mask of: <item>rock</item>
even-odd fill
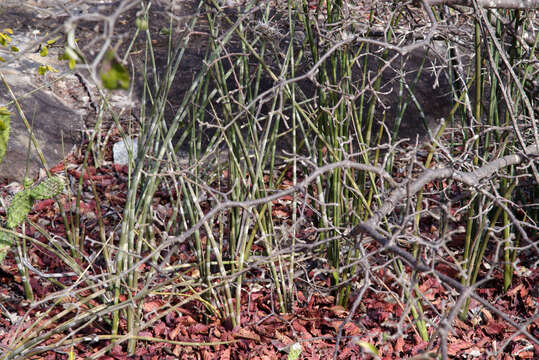
[[[376,94],[369,88],[366,93],[367,99],[376,97],[375,120],[385,117],[389,130],[395,128],[394,119],[398,117],[402,98],[409,102],[403,114],[397,138],[410,138],[413,143],[417,136],[425,138],[428,128],[432,130],[439,124],[440,118],[447,114],[452,101],[449,83],[442,72],[439,77],[427,69],[436,58],[421,48],[407,56],[398,58],[382,73],[380,91]],[[64,72],[60,81],[49,81],[58,76],[50,73],[48,81],[39,80],[47,87],[37,91],[30,97],[23,100],[23,105],[29,119],[34,119],[34,126],[49,167],[62,158],[60,133],[64,133],[65,150],[66,154],[78,140],[77,130],[82,128],[82,117],[88,122],[87,112],[92,96],[97,97],[90,84],[85,84],[86,89],[81,90],[81,84],[75,75]],[[60,28],[67,18],[60,8],[53,8],[33,14],[21,6],[15,5],[2,10],[1,21],[16,32],[14,38],[20,34],[24,35],[20,42],[28,44],[30,51],[9,66],[12,75],[11,82],[16,83],[17,97],[27,94],[37,82],[35,71],[40,62],[56,59],[56,53],[44,59],[39,57],[37,44],[30,42],[38,26],[41,35]],[[199,14],[200,18],[187,46],[178,73],[172,82],[165,106],[165,120],[170,125],[195,76],[203,67],[208,42],[206,14]],[[154,38],[153,50],[157,69],[163,75],[169,49],[167,45],[168,36],[159,31],[168,26],[169,18],[162,15],[171,11],[177,21],[173,37],[176,44],[190,16],[196,14],[196,1],[182,1],[179,6],[168,8],[165,1],[155,1],[150,9],[149,26]],[[17,177],[24,173],[24,164],[28,142],[25,130],[18,115],[14,115],[11,147],[8,151],[8,156],[0,168],[0,176]],[[85,21],[81,19],[77,24],[78,45],[90,58],[98,52],[100,43],[94,43],[95,37],[103,31],[101,22]],[[138,8],[132,8],[118,18],[112,43],[119,46],[118,53],[123,54],[134,31]],[[216,132],[216,118],[223,119],[222,103],[215,98],[205,113],[205,117],[196,123],[197,133],[201,135],[203,149],[208,144],[210,139]],[[129,59],[133,73],[134,92],[140,99],[143,87],[141,70],[144,65],[144,37],[138,37]],[[317,106],[319,95],[313,90],[318,86],[325,86],[304,78],[297,83],[304,93],[299,99],[311,104],[314,110],[310,115],[314,119],[322,109]],[[133,113],[129,110],[141,106],[136,102],[131,104],[129,96],[122,94],[118,100],[113,96],[109,99],[122,116],[129,117]],[[372,78],[381,62],[379,49],[370,48],[367,63],[367,78]],[[262,128],[269,112],[268,96],[254,106]],[[279,84],[263,73],[258,93],[271,88],[277,89]],[[279,75],[281,66],[272,51],[268,51],[264,61]],[[353,70],[352,78],[358,87],[363,76],[363,67],[360,59]],[[312,59],[305,55],[303,64],[297,64],[296,77],[312,68]],[[243,53],[234,38],[227,46],[227,53]],[[257,147],[257,143],[248,137],[249,131],[245,123],[241,123],[248,146]],[[278,148],[290,149],[290,141],[285,134],[278,143]],[[427,64],[416,84],[414,80],[426,54]],[[411,103],[407,91],[399,92],[405,82],[416,97]],[[0,85],[0,106],[9,101],[4,88]],[[285,51],[287,46],[285,37],[276,44],[276,50]],[[99,5],[98,10],[105,13],[112,10],[112,3]],[[236,80],[231,77],[229,87],[231,93],[238,92]],[[33,171],[40,166],[33,149],[31,159]],[[180,154],[187,154],[187,144],[179,145]],[[75,11],[95,13],[95,6]],[[182,136],[184,127],[180,127],[174,140],[178,140]],[[220,61],[226,70],[230,61],[226,57]],[[151,104],[146,102],[147,117],[151,118]],[[53,67],[65,70],[65,64],[51,63]],[[288,21],[284,21],[281,33],[286,34]],[[150,86],[154,83],[152,74],[148,74]],[[252,64],[257,62],[251,55],[247,60]],[[284,110],[283,119],[290,115],[289,110]],[[281,122],[280,132],[285,132],[286,128]],[[50,48],[51,52],[58,51],[60,47]],[[57,119],[71,119],[67,123]],[[5,69],[0,62],[0,72]],[[281,27],[281,21],[274,24]],[[11,173],[5,172],[7,166]],[[389,56],[395,55],[390,51]]]
[[[118,142],[113,145],[113,158],[115,164],[124,165],[128,164],[129,160],[128,149],[132,152],[134,158],[135,157],[138,149],[138,139],[134,138],[128,138],[127,144],[122,140]]]
[[[394,140],[409,139],[412,144],[417,140],[427,140],[429,131],[435,133],[444,117],[448,115],[453,103],[451,88],[446,69],[447,64],[432,51],[420,47],[403,56],[398,54],[393,50],[388,50],[384,60],[383,49],[372,44],[366,52],[364,43],[355,43],[351,46],[356,57],[351,76],[355,90],[345,96],[354,100],[358,110],[363,105],[363,118],[367,117],[369,99],[375,99],[374,122],[379,124],[383,119],[387,128],[383,141],[394,135]],[[177,73],[171,84],[165,107],[165,120],[170,126],[196,75],[203,70],[204,63],[213,63],[205,58],[208,41],[203,35],[190,37]],[[241,92],[246,94],[253,93],[253,97],[269,89],[275,89],[274,93],[263,97],[249,110],[256,113],[259,129],[264,128],[272,98],[278,95],[279,83],[263,71],[261,75],[260,84],[256,85],[253,75],[250,83],[246,88],[238,89],[238,79],[240,72],[237,68],[234,75],[228,78],[227,87],[232,97]],[[319,106],[321,93],[339,94],[334,85],[320,84],[315,76],[316,81],[304,78],[296,82],[302,93],[296,92],[296,100],[303,103],[302,108],[306,109],[308,103],[315,110],[308,114],[313,120],[324,110]],[[223,123],[227,118],[224,114],[221,95],[217,95],[205,109],[203,118],[198,121],[196,133],[201,135],[202,148],[206,147],[217,130],[217,122]],[[276,74],[281,74],[284,60],[275,55],[275,48],[285,54],[288,47],[288,38],[284,35],[271,50],[266,51],[265,64]],[[163,75],[168,54],[167,40],[157,35],[153,49],[157,68]],[[258,74],[255,67],[259,60],[251,55],[245,55],[236,37],[232,37],[226,44],[223,54],[241,54],[252,67],[251,74]],[[373,79],[381,67],[385,68],[380,75],[380,88],[375,92],[372,85],[366,85],[364,104],[357,95],[361,92],[363,78]],[[247,145],[257,148],[258,144],[253,140],[245,114],[236,120],[244,132],[243,135]],[[308,53],[296,65],[295,76],[299,77],[312,69],[314,62]],[[230,71],[231,65],[238,56],[224,56],[213,64],[220,62],[224,72]],[[288,135],[282,135],[277,143],[278,149],[290,151],[292,141]],[[278,133],[285,134],[290,127],[285,125],[283,119],[291,117],[291,111],[284,109]],[[288,33],[288,19],[282,23],[276,20],[274,24],[281,34]],[[209,33],[204,21],[200,20],[194,33],[199,34]],[[371,145],[376,143],[377,127],[376,123],[371,134]],[[174,143],[182,137],[183,131],[181,126],[174,139]],[[141,96],[143,87],[137,83],[136,92]],[[179,148],[187,152],[188,146],[186,140]],[[383,67],[387,59],[392,59],[391,64]],[[216,87],[211,78],[209,84],[209,88]],[[226,21],[223,22],[222,35],[226,29]],[[234,108],[233,117],[240,111]],[[147,100],[147,109],[151,109],[151,104]],[[338,79],[343,79],[344,75],[337,74]],[[183,13],[175,15],[180,20]],[[310,133],[309,138],[315,138],[314,134]],[[233,23],[238,18],[232,16]],[[364,131],[367,126],[363,123]],[[315,90],[322,89],[320,93]]]
[[[22,110],[31,126],[34,135],[46,161],[46,166],[51,167],[61,161],[74,145],[80,142],[80,138],[82,126],[82,117],[80,113],[69,108],[60,99],[50,92],[42,89],[36,89],[30,82],[30,78],[22,72],[10,71],[4,75]],[[6,88],[3,84],[0,88],[0,104],[7,107],[12,114],[10,136],[6,155],[0,166],[0,177],[12,180],[22,181],[26,172],[28,158],[28,176],[34,177],[43,166],[34,145],[30,141],[30,134],[13,103],[9,104],[11,99]]]
[[[87,116],[91,101],[78,76],[68,69],[66,62],[57,59],[63,49],[60,43],[62,38],[58,38],[59,43],[48,46],[48,56],[40,56],[40,43],[35,40],[59,27],[62,25],[60,18],[51,16],[47,9],[27,8],[14,2],[0,5],[0,20],[3,26],[12,30],[11,41],[7,47],[0,46],[0,55],[7,61],[0,64],[0,70],[18,101],[31,127],[46,161],[46,166],[52,167],[64,158],[81,139],[81,132],[84,128],[83,117]],[[0,106],[6,106],[12,114],[10,136],[6,156],[0,164],[0,178],[11,180],[22,181],[26,173],[28,160],[28,177],[34,177],[43,166],[34,145],[30,141],[29,133],[13,102],[8,90],[4,84],[0,82]],[[49,65],[54,70],[42,75],[37,74],[40,65]],[[12,44],[21,51],[15,54],[7,50]]]

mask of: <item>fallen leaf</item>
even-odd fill
[[[460,351],[470,348],[470,347],[474,345],[467,341],[459,340],[448,345],[448,354],[454,356],[458,355]]]
[[[245,328],[241,328],[232,334],[236,338],[241,338],[251,340],[253,340],[259,343],[261,339],[259,335]]]
[[[149,301],[145,303],[144,302],[143,309],[146,312],[150,312],[155,311],[160,307],[164,304],[163,303],[162,300],[156,300],[152,301]]]

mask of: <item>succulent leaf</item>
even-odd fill
[[[34,199],[32,198],[28,189],[18,192],[13,198],[7,212],[6,225],[7,229],[13,229],[19,225],[23,222],[30,211],[33,205]]]
[[[54,176],[56,177],[51,177],[44,180],[36,186],[30,189],[30,195],[33,199],[37,200],[41,200],[50,198],[55,196],[59,194],[63,191],[64,187],[64,182],[62,178],[58,176]]]
[[[11,236],[7,233],[0,231],[0,264],[4,260],[11,247],[12,243]]]

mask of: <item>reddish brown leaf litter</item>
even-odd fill
[[[190,301],[164,316],[159,316],[176,298],[164,293],[148,295],[141,304],[141,317],[146,321],[156,319],[152,326],[139,332],[135,355],[127,356],[127,342],[113,346],[103,359],[286,359],[289,347],[298,341],[302,347],[301,359],[326,359],[333,358],[338,332],[342,331],[337,359],[366,359],[371,358],[359,344],[365,342],[376,346],[381,359],[398,359],[416,356],[427,350],[430,345],[418,337],[411,314],[407,312],[400,284],[387,267],[374,272],[378,281],[367,291],[351,320],[346,322],[350,309],[335,305],[335,298],[321,292],[330,284],[329,276],[316,276],[315,288],[297,289],[292,313],[278,314],[272,286],[250,287],[262,273],[254,269],[245,276],[252,283],[246,283],[241,302],[241,325],[233,327],[230,319],[218,319],[196,301]],[[65,311],[77,299],[64,295],[60,304],[48,296],[69,285],[82,291],[77,296],[91,296],[94,290],[80,290],[89,284],[80,281],[55,253],[47,249],[53,239],[66,238],[67,230],[56,201],[44,200],[35,204],[29,219],[40,225],[49,236],[45,236],[32,226],[25,226],[25,234],[35,240],[27,243],[26,260],[41,274],[68,273],[52,282],[32,270],[29,274],[35,297],[34,303],[24,300],[24,288],[14,255],[10,253],[0,267],[0,345],[2,351],[21,344],[21,338],[38,325],[43,327],[39,333],[53,330],[69,319],[103,305],[104,299],[96,297],[73,312]],[[127,167],[114,165],[82,169],[82,156],[73,157],[53,168],[55,173],[65,174],[73,184],[82,181],[83,189],[79,203],[76,195],[65,193],[59,197],[69,223],[77,210],[80,217],[78,232],[86,237],[78,263],[91,276],[99,276],[108,272],[104,262],[99,259],[89,263],[90,255],[101,248],[98,220],[102,221],[108,234],[115,234],[123,215],[127,186]],[[502,359],[531,359],[539,357],[539,348],[502,319],[472,300],[470,304],[471,317],[463,321],[456,318],[448,335],[448,353],[451,358],[487,359],[486,354],[504,347]],[[525,327],[533,335],[539,337],[539,320],[537,316],[537,269],[516,272],[510,289],[504,294],[502,269],[495,269],[493,278],[475,291],[481,296],[513,319],[535,319]],[[94,320],[60,347],[29,355],[30,359],[67,359],[70,351],[77,360],[88,357],[112,343],[109,316],[102,316]],[[417,288],[424,301],[424,317],[433,322],[427,326],[430,334],[435,332],[440,316],[455,299],[451,292],[432,276],[421,275]],[[171,215],[170,200],[178,197],[163,189],[157,192],[153,207],[164,220]],[[293,198],[289,196],[274,202],[272,215],[280,222],[291,222],[291,202]],[[185,264],[195,261],[193,249],[183,242],[171,260]],[[70,334],[70,327],[45,339],[39,346],[53,345]],[[442,273],[455,278],[459,275],[452,266],[440,262],[435,268]],[[298,228],[298,239],[312,239],[315,234],[314,228]],[[6,198],[14,193],[4,182],[0,187],[0,196]],[[311,277],[319,270],[329,271],[326,264],[318,264],[307,273]],[[119,334],[125,334],[126,322],[121,320]],[[427,238],[432,228],[426,222],[423,229]],[[146,264],[139,268],[141,273],[151,270]],[[365,246],[374,251],[378,245],[371,243]],[[186,273],[194,277],[198,270],[192,269]],[[283,186],[290,186],[291,173]],[[128,294],[122,294],[121,301],[128,301]],[[359,294],[351,293],[350,304]],[[252,250],[264,250],[256,244]],[[201,241],[205,244],[207,239],[203,235]]]

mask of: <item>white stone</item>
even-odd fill
[[[135,157],[137,152],[138,146],[138,138],[128,138],[127,143],[122,140],[118,142],[113,145],[113,155],[114,163],[121,165],[127,165],[129,160],[128,151],[128,147],[131,152],[133,157]]]

